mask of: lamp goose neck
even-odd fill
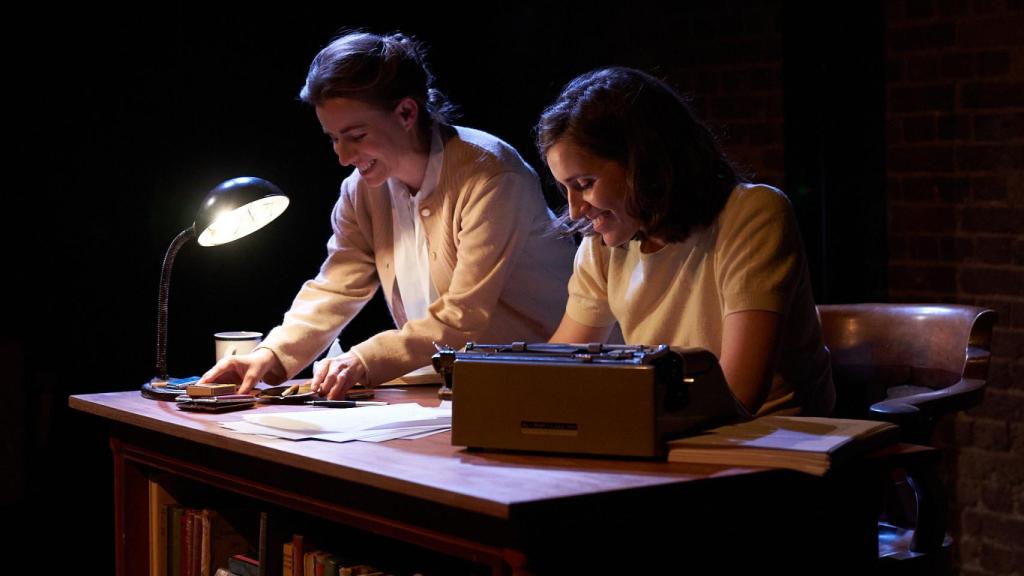
[[[178,234],[169,247],[163,261],[159,288],[158,309],[156,372],[158,379],[165,381],[169,378],[166,359],[167,337],[167,328],[169,285],[172,267],[176,254],[183,245],[196,236],[195,227],[190,227]]]

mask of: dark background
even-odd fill
[[[168,366],[173,377],[200,374],[213,362],[212,333],[223,330],[268,330],[276,325],[302,282],[317,272],[330,230],[328,217],[344,175],[311,110],[296,99],[310,60],[341,27],[363,27],[375,32],[402,30],[426,42],[440,88],[462,109],[458,123],[487,131],[509,141],[546,178],[532,145],[531,128],[541,110],[572,76],[602,65],[628,65],[650,71],[682,89],[752,179],[783,187],[795,205],[806,242],[818,302],[886,300],[888,294],[886,162],[886,81],[894,79],[884,63],[893,20],[934,17],[930,2],[874,3],[824,8],[730,1],[668,7],[633,2],[597,8],[591,3],[488,3],[453,14],[389,4],[264,12],[149,7],[145,16],[127,11],[43,12],[7,21],[22,40],[5,41],[11,182],[3,191],[5,305],[2,328],[4,467],[3,504],[28,550],[57,550],[70,566],[85,561],[101,573],[112,572],[111,474],[105,427],[96,419],[67,410],[70,394],[136,389],[154,374],[157,287],[162,257],[174,235],[190,225],[200,200],[216,183],[240,175],[261,176],[279,185],[292,199],[288,211],[266,228],[235,243],[207,249],[190,242],[178,254],[171,281]],[[389,324],[379,299],[342,334],[348,346]]]

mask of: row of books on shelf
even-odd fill
[[[389,573],[380,570],[372,565],[341,555],[319,549],[307,550],[305,544],[303,534],[294,534],[291,541],[282,544],[282,576],[385,576]]]
[[[270,514],[250,506],[235,506],[211,508],[182,505],[159,481],[149,480],[149,542],[150,576],[383,576],[391,574],[358,557],[340,554],[328,548],[315,547],[301,534],[282,531],[278,526],[271,537]]]
[[[243,510],[196,508],[170,503],[153,505],[152,491],[160,489],[158,485],[151,483],[150,538],[150,576],[214,576],[221,568],[244,575],[263,576],[258,570],[258,550],[250,544],[253,535],[245,533],[256,529],[248,526],[257,522],[251,512]],[[255,570],[243,570],[244,566],[251,564]]]

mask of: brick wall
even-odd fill
[[[727,153],[753,181],[782,187],[784,183],[783,133],[782,28],[782,6],[775,2],[752,4],[727,0],[693,7],[682,15],[677,27],[683,46],[675,48],[672,61],[660,63],[673,85],[689,97],[698,117],[705,122],[719,138]]]
[[[887,167],[889,206],[889,293],[891,301],[937,301],[973,304],[997,309],[1000,318],[993,336],[993,363],[985,401],[980,407],[942,423],[938,434],[947,454],[945,465],[952,501],[951,519],[957,540],[955,555],[961,574],[1024,574],[1024,2],[1010,0],[976,1],[906,0],[886,3],[887,39]]]
[[[937,442],[944,450],[944,470],[951,500],[950,527],[956,541],[955,560],[961,575],[1024,574],[1024,453],[1024,24],[1024,3],[1019,0],[900,0],[884,2],[886,57],[886,155],[888,230],[888,297],[889,301],[966,303],[994,308],[999,312],[990,382],[983,405],[939,424]],[[694,95],[697,113],[720,135],[727,152],[759,182],[784,185],[784,28],[806,33],[813,22],[773,1],[754,4],[724,0],[687,9],[677,23],[686,45],[663,70],[676,86]]]

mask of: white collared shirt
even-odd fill
[[[426,318],[428,306],[439,297],[430,275],[429,262],[429,248],[420,216],[425,217],[430,215],[424,208],[424,214],[419,214],[420,206],[433,192],[439,181],[444,152],[439,129],[435,126],[432,131],[430,152],[422,186],[415,196],[411,195],[407,186],[395,178],[388,178],[387,183],[391,195],[394,251],[396,280],[400,294],[406,320]]]

